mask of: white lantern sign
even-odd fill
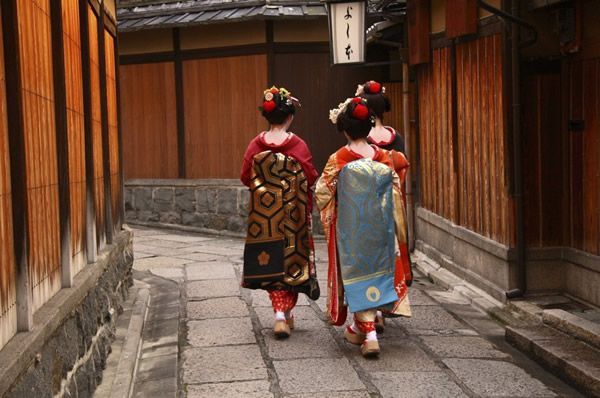
[[[353,2],[336,2],[328,3],[329,19],[330,48],[332,64],[353,64],[365,62],[365,24],[366,2],[362,1],[355,1]]]

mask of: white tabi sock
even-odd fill
[[[368,333],[367,333],[365,342],[366,341],[369,342],[378,341],[376,331],[372,331]]]
[[[359,329],[355,323],[354,321],[350,326],[350,327],[354,333],[362,335],[364,335],[364,333]]]
[[[286,318],[285,313],[280,311],[276,311],[275,314],[275,320],[278,321],[286,321]]]

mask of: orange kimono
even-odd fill
[[[327,315],[330,323],[337,326],[343,325],[346,319],[348,310],[344,302],[344,289],[341,278],[336,232],[337,204],[336,192],[338,176],[344,165],[361,158],[361,156],[344,147],[331,155],[317,184],[315,194],[317,205],[321,213],[321,218],[328,245],[329,266],[328,271],[328,294]],[[397,252],[394,279],[395,288],[399,299],[389,308],[382,308],[383,312],[390,316],[410,316],[410,306],[408,301],[406,280],[411,277],[408,256],[405,213],[402,197],[401,181],[404,181],[408,165],[406,158],[400,153],[373,147],[377,150],[373,160],[384,164],[394,170],[393,177],[394,218]]]

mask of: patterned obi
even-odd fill
[[[250,289],[289,290],[305,293],[315,300],[319,297],[319,290],[316,278],[310,221],[307,210],[308,183],[303,169],[296,159],[280,153],[265,151],[254,156],[251,174],[249,210],[247,229],[247,235],[244,253],[243,286]]]
[[[393,186],[393,172],[387,165],[368,159],[360,159],[349,163],[340,171],[337,186],[338,209],[336,230],[341,274],[345,292],[345,299],[351,312],[383,307],[399,300],[394,283],[395,257],[396,248],[395,243]]]

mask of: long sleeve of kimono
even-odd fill
[[[244,156],[240,179],[244,185],[249,186],[250,182],[250,178],[253,158],[256,154],[260,152],[260,148],[259,148],[256,143],[254,139],[249,145]]]
[[[407,171],[408,171],[409,163],[406,158],[402,153],[393,150],[389,152],[392,158],[394,166],[394,170],[397,174],[400,179],[401,184],[404,184]]]
[[[335,154],[329,158],[327,163],[324,168],[323,172],[316,185],[315,196],[318,208],[320,212],[322,225],[326,236],[329,236],[329,230],[333,218],[335,207],[335,198],[337,178],[339,171],[336,166]]]

